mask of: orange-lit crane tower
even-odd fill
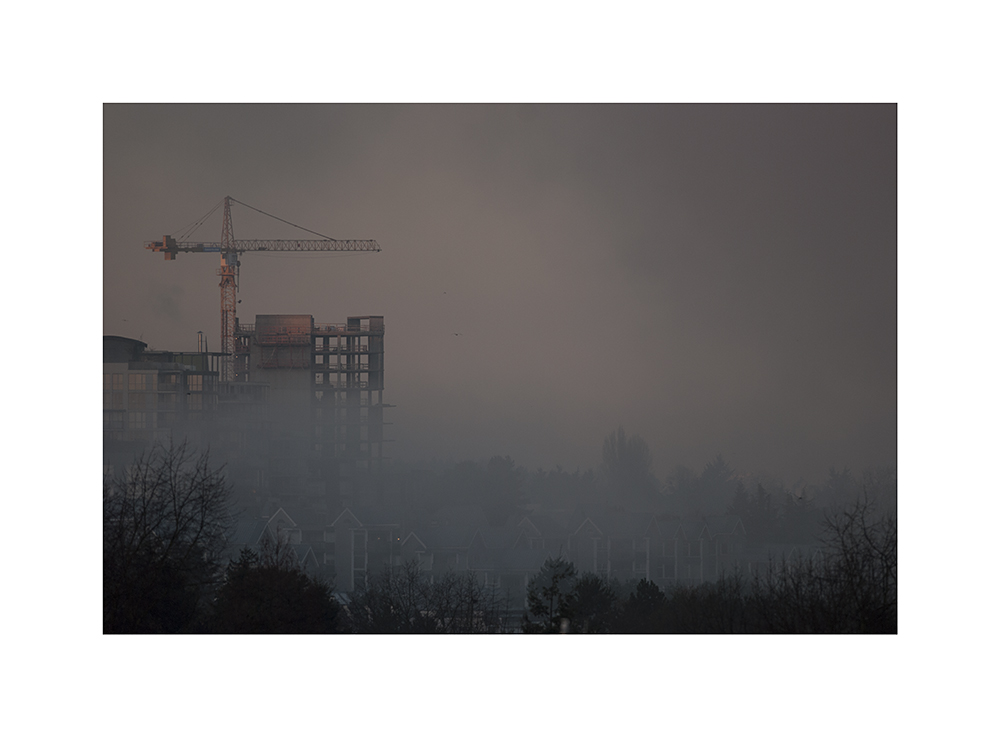
[[[233,358],[235,343],[236,311],[240,256],[246,252],[264,251],[304,252],[309,251],[380,251],[380,245],[374,240],[336,240],[325,236],[320,240],[238,240],[234,238],[230,203],[236,202],[263,214],[289,224],[293,224],[226,196],[224,202],[222,240],[218,242],[204,242],[178,241],[166,234],[161,241],[147,241],[144,246],[151,251],[164,253],[166,260],[174,260],[178,252],[220,252],[221,264],[217,273],[221,278],[219,285],[221,289],[221,320],[222,380],[234,381]],[[323,235],[298,226],[294,226],[316,235]]]

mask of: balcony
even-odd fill
[[[346,373],[351,372],[369,372],[369,363],[339,364],[315,363],[314,367],[317,372]]]
[[[311,345],[311,335],[307,332],[289,332],[275,332],[256,336],[255,340],[258,345],[265,346],[306,345]]]
[[[313,328],[313,335],[360,335],[365,334],[376,335],[380,335],[384,334],[384,326],[372,329],[370,326],[350,326],[345,323],[316,323]]]
[[[351,390],[368,390],[370,382],[366,381],[357,381],[350,384],[345,384],[341,385],[335,384],[313,383],[314,390],[319,391],[344,392]],[[371,386],[374,391],[378,386]]]
[[[345,345],[339,346],[335,345],[323,347],[314,345],[313,350],[314,354],[320,355],[337,354],[367,354],[371,352],[369,346],[365,345]]]

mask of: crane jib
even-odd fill
[[[191,253],[207,252],[216,253],[220,252],[243,253],[257,251],[364,251],[378,252],[382,249],[376,240],[234,240],[228,248],[224,248],[220,242],[197,243],[191,242],[179,242],[168,236],[161,241],[146,242],[145,247],[156,252],[163,252],[173,254],[184,252]]]

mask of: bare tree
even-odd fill
[[[880,506],[883,500],[872,500],[865,492],[856,503],[839,514],[827,516],[824,537],[830,554],[824,570],[825,575],[836,588],[838,609],[851,625],[854,632],[897,632],[897,524],[894,498],[889,507]]]
[[[230,490],[221,470],[210,467],[208,451],[197,456],[184,445],[157,446],[137,459],[134,465],[121,475],[105,479],[103,491],[104,537],[104,632],[175,632],[192,630],[210,591],[219,578],[226,531],[230,521],[229,507]]]
[[[463,576],[452,571],[433,583],[426,579],[414,560],[394,570],[387,569],[370,580],[367,585],[352,593],[346,607],[353,631],[360,633],[400,633],[475,634],[500,633],[506,630],[506,606],[496,589],[479,583],[472,572]]]
[[[865,493],[850,506],[839,513],[826,515],[823,538],[826,546],[821,556],[775,561],[751,582],[749,597],[756,628],[771,632],[875,633],[895,633],[897,629],[897,582],[896,517],[891,509],[879,509]]]

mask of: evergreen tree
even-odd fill
[[[306,574],[299,566],[292,550],[287,544],[266,539],[259,552],[244,547],[239,558],[228,565],[224,582],[217,594],[210,629],[219,633],[260,634],[337,633],[340,607],[332,597],[330,587],[325,583]]]
[[[575,566],[570,562],[560,557],[547,559],[541,570],[529,581],[527,594],[528,611],[524,616],[522,628],[525,633],[555,633],[568,631],[568,626],[574,615],[577,602],[576,595],[577,572]]]

